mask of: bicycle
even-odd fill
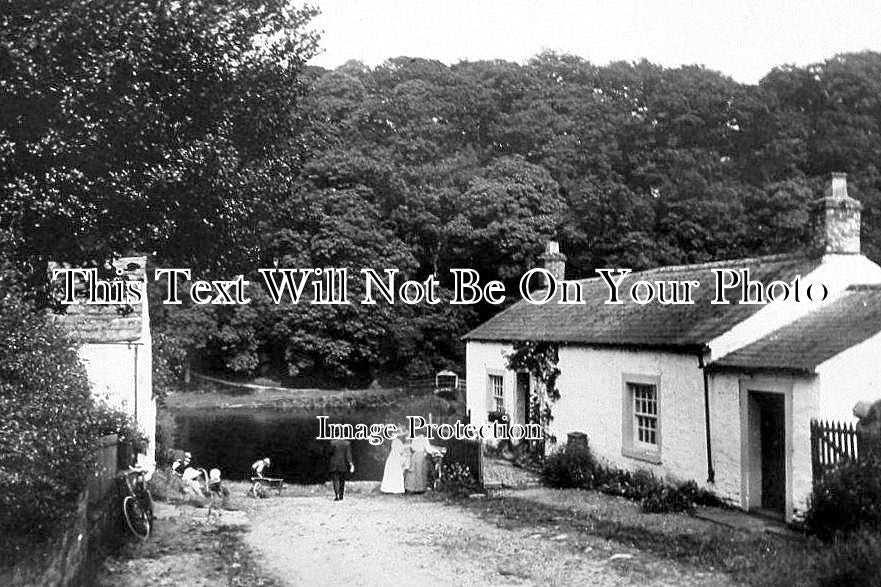
[[[440,448],[436,453],[429,453],[429,457],[431,464],[429,471],[430,473],[430,486],[433,491],[440,491],[442,488],[444,479],[443,466],[444,460],[447,450],[446,448]]]
[[[131,467],[126,471],[122,472],[118,477],[123,494],[122,505],[123,518],[127,528],[134,536],[141,540],[146,540],[151,532],[153,519],[153,499],[147,484],[145,469]]]

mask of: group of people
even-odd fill
[[[397,436],[392,439],[379,491],[390,494],[422,493],[429,487],[434,457],[443,455],[444,449],[433,446],[423,434],[409,439],[403,427],[399,427]],[[228,498],[229,492],[222,482],[220,469],[214,468],[207,471],[192,464],[192,453],[186,452],[172,463],[171,472],[181,479],[185,492],[201,496]],[[335,501],[343,501],[345,494],[346,477],[355,472],[350,440],[334,439],[329,442],[328,469],[333,487]],[[267,474],[272,461],[268,456],[254,462],[250,468],[251,487],[249,493],[257,496],[263,481],[273,481]]]
[[[385,462],[383,477],[380,487],[381,492],[390,494],[421,493],[426,491],[429,485],[434,462],[433,458],[444,454],[444,449],[432,445],[424,435],[418,435],[409,440],[403,427],[398,427],[398,434],[391,440],[389,452]],[[342,439],[334,439],[329,442],[329,455],[328,470],[332,481],[334,493],[334,501],[343,501],[345,494],[346,477],[355,471],[350,441]]]
[[[408,440],[403,428],[399,426],[398,435],[392,439],[389,453],[385,463],[383,478],[380,487],[380,492],[392,494],[415,493],[422,493],[428,488],[433,462],[432,457],[443,454],[443,449],[433,446],[424,435],[418,435]]]
[[[176,459],[171,466],[171,472],[182,480],[184,492],[198,496],[203,496],[208,486],[208,479],[213,476],[220,480],[220,473],[219,469],[212,469],[210,473],[204,469],[193,464],[192,459],[192,454],[189,452],[184,452],[182,456]]]
[[[220,468],[211,468],[208,472],[203,468],[194,466],[191,452],[184,452],[182,456],[174,460],[171,466],[171,473],[179,478],[183,485],[184,492],[190,494],[201,497],[217,497],[225,500],[229,495],[229,490],[223,484]],[[264,469],[270,465],[269,457],[252,464],[252,472],[260,465],[257,475],[262,477]]]

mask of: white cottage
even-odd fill
[[[860,204],[848,196],[844,174],[834,174],[830,192],[816,203],[813,246],[797,253],[655,269],[629,275],[630,280],[699,280],[692,305],[637,304],[624,295],[621,305],[605,305],[609,289],[600,277],[579,281],[585,303],[573,305],[516,303],[466,335],[467,401],[472,422],[484,423],[489,413],[503,408],[514,422],[525,422],[532,383],[527,374],[507,371],[506,356],[515,341],[535,340],[559,342],[560,398],[553,406],[552,435],[564,440],[569,432],[586,432],[595,454],[617,468],[648,470],[674,480],[692,480],[744,509],[771,512],[791,520],[803,516],[812,484],[810,430],[811,418],[851,421],[855,402],[881,398],[881,267],[860,254]],[[727,296],[733,304],[713,304],[715,268],[750,269],[752,279],[768,284],[776,280],[825,284],[830,294],[823,303],[788,300],[759,305],[739,304],[740,296],[732,289]],[[543,257],[548,270],[562,279],[565,259],[553,243]]]
[[[156,403],[152,388],[152,347],[147,296],[143,295],[140,305],[90,305],[83,303],[65,305],[65,313],[52,315],[53,319],[66,330],[80,345],[78,354],[85,367],[93,395],[132,416],[149,440],[147,451],[138,457],[139,464],[150,467],[155,463]],[[128,279],[146,282],[146,256],[122,257],[113,262],[114,269]],[[59,265],[52,263],[49,271]]]

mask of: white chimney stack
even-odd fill
[[[565,279],[565,266],[566,256],[560,252],[559,243],[553,240],[546,243],[545,252],[539,257],[543,264],[544,269],[551,273],[557,281]]]
[[[848,196],[846,173],[833,173],[830,188],[826,195],[814,203],[813,218],[813,244],[815,249],[825,254],[860,254],[860,240],[861,210],[862,206],[857,200]]]

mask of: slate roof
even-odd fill
[[[767,283],[776,280],[791,281],[798,275],[806,276],[820,264],[821,257],[802,254],[788,254],[679,266],[665,267],[629,274],[623,283],[622,292],[629,290],[629,285],[638,280],[697,280],[701,286],[693,290],[695,303],[691,305],[662,305],[654,301],[644,305],[637,304],[624,295],[622,305],[609,305],[604,303],[608,295],[608,289],[604,281],[599,277],[579,281],[585,303],[577,305],[561,305],[552,301],[544,305],[535,305],[520,301],[463,336],[466,341],[512,341],[533,340],[608,346],[667,348],[683,350],[703,348],[709,341],[724,333],[762,308],[758,305],[711,305],[716,283],[710,270],[719,268],[750,269],[751,279]],[[732,303],[740,298],[729,294]]]
[[[148,318],[144,316],[140,304],[126,305],[89,305],[80,303],[63,306],[64,313],[52,313],[49,318],[64,329],[76,340],[83,343],[114,343],[135,341],[141,338],[144,320]],[[135,256],[121,258],[113,262],[114,267],[121,270],[129,280],[144,280],[146,273],[146,257]],[[50,269],[60,266],[55,263],[50,263]]]
[[[841,297],[780,328],[764,337],[721,358],[711,364],[714,369],[786,370],[813,373],[816,367],[847,349],[860,343],[881,332],[881,285],[855,285],[848,288]]]

